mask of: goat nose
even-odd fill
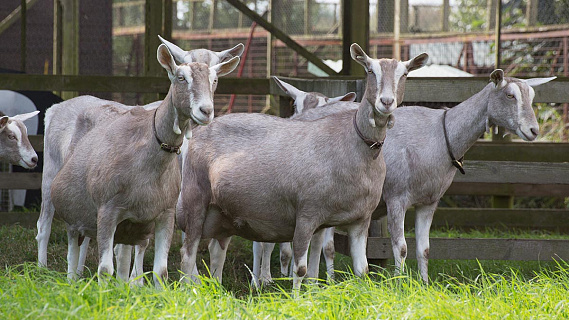
[[[209,107],[202,107],[204,106],[200,107],[199,110],[205,115],[209,117],[213,110],[213,108]]]
[[[539,129],[534,127],[530,128],[531,133],[535,136],[538,136],[539,132]]]
[[[35,165],[37,165],[38,159],[38,158],[39,157],[36,156],[32,157],[31,162]]]
[[[380,101],[386,106],[390,106],[394,101],[394,98],[388,97],[380,97]]]

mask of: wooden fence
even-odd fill
[[[466,175],[457,175],[447,194],[569,197],[569,143],[515,143],[479,142],[465,156]],[[539,260],[557,258],[569,259],[569,240],[472,239],[431,239],[431,259],[478,259]],[[433,227],[442,226],[472,227],[489,226],[504,226],[524,228],[569,230],[569,210],[519,209],[439,208],[434,216]],[[87,91],[118,92],[166,92],[168,88],[167,79],[154,77],[118,77],[15,75],[10,74],[0,76],[0,89],[22,90]],[[454,102],[463,101],[482,89],[488,78],[410,78],[406,85],[405,101],[426,102]],[[242,79],[220,78],[217,93],[254,94],[270,94],[278,96],[278,113],[284,117],[291,113],[290,105],[275,84],[269,79]],[[331,96],[354,90],[360,98],[363,93],[363,81],[352,78],[342,78],[320,79],[285,79],[305,91],[318,91]],[[561,78],[536,88],[535,102],[569,103],[569,78]],[[0,173],[0,189],[41,189],[41,173]],[[390,239],[386,237],[370,237],[368,241],[368,259],[387,259],[392,257]],[[34,227],[38,213],[5,213],[0,213],[0,224],[18,223]],[[348,253],[348,241],[345,235],[338,233],[336,237],[336,250],[341,253]],[[43,136],[32,136],[31,141],[38,152],[43,151]],[[414,239],[408,239],[409,257],[414,257]],[[414,212],[410,211],[406,218],[406,226],[413,226]]]

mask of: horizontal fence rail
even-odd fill
[[[569,260],[569,241],[565,240],[544,240],[522,239],[474,239],[452,238],[430,238],[429,259],[454,260],[512,260],[529,261],[536,260],[540,261],[556,259],[559,260]],[[392,259],[393,255],[390,238],[368,237],[367,254],[368,259]],[[337,252],[345,254],[349,254],[349,250],[348,237],[344,234],[336,232],[334,241]],[[415,259],[416,245],[415,238],[406,238],[407,246],[407,257],[411,259]]]
[[[115,92],[166,93],[170,85],[166,77],[89,76],[85,75],[41,75],[19,74],[1,74],[0,79],[0,89],[7,90],[58,91]],[[488,77],[448,78],[416,78],[412,77],[407,80],[404,101],[439,102],[459,102],[467,99],[482,89],[488,82]],[[351,77],[345,77],[305,79],[297,79],[282,77],[285,81],[306,91],[317,91],[329,96],[343,94],[350,91],[355,91],[361,98],[364,89],[362,80],[358,80]],[[221,77],[216,93],[225,94],[284,95],[270,78],[233,78]],[[536,94],[534,102],[557,103],[569,103],[569,78],[563,77],[535,88]]]

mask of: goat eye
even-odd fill
[[[178,80],[182,82],[186,80],[185,79],[183,75],[179,75],[181,76],[178,76]]]
[[[505,96],[509,99],[513,99],[514,97],[514,95],[512,94],[508,94]]]
[[[8,139],[12,140],[16,140],[16,136],[14,135],[8,135]]]
[[[368,69],[367,72],[368,74],[372,74],[374,72],[370,69]]]

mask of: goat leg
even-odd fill
[[[429,232],[435,210],[439,202],[435,202],[431,204],[423,206],[418,204],[416,207],[416,220],[415,224],[416,234],[416,256],[418,261],[418,265],[420,273],[424,282],[428,284],[428,260],[430,243],[429,245]]]

